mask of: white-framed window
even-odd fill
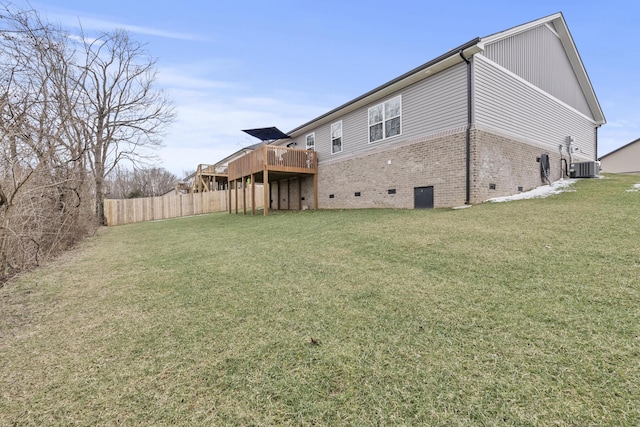
[[[397,96],[393,98],[369,108],[368,112],[369,128],[369,143],[396,136],[401,134],[401,123],[402,103],[401,96]]]
[[[309,150],[315,150],[315,133],[311,133],[306,136],[306,149]]]
[[[341,152],[343,150],[342,129],[342,121],[331,124],[331,153],[334,154]]]

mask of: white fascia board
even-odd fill
[[[514,27],[504,31],[500,32],[481,38],[481,43],[486,44],[492,43],[498,40],[504,39],[526,31],[557,19],[562,19],[562,13],[558,12],[558,13],[545,17],[539,19],[534,21]]]
[[[595,120],[598,125],[602,125],[607,123],[592,85],[578,51],[564,19],[561,16],[554,24],[557,30],[561,40],[580,85],[584,93]]]

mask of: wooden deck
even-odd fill
[[[298,174],[313,174],[317,173],[317,153],[312,150],[305,150],[278,146],[265,145],[230,163],[228,175],[229,180],[237,180],[266,170],[268,171]]]
[[[269,183],[304,175],[312,175],[314,179],[314,208],[317,208],[317,153],[312,150],[304,150],[279,146],[263,145],[257,149],[230,163],[228,169],[228,176],[229,188],[234,190],[229,192],[229,213],[232,213],[232,195],[235,194],[236,213],[238,213],[238,183],[242,183],[242,201],[246,200],[246,188],[250,187],[252,204],[252,214],[255,214],[255,187],[254,183],[263,183],[264,199],[264,216],[268,215],[270,196],[270,187]],[[243,202],[243,209],[245,214],[247,204]]]
[[[213,165],[199,164],[194,177],[192,192],[196,193],[203,192],[222,190],[226,189],[228,182],[227,168],[217,167]]]

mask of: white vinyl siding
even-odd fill
[[[552,26],[542,25],[530,30],[490,44],[485,47],[484,55],[488,58],[529,82],[588,116],[593,117],[586,99],[560,39]]]
[[[331,124],[331,133],[330,131],[331,138],[331,153],[334,154],[339,153],[343,151],[343,140],[342,121],[340,121],[335,123]]]
[[[409,86],[399,92],[390,94],[391,97],[401,96],[401,136],[380,140],[373,144],[369,144],[368,111],[372,106],[380,104],[380,100],[338,118],[342,123],[342,151],[337,153],[332,152],[331,123],[326,123],[309,129],[304,134],[294,137],[299,147],[306,146],[306,136],[311,132],[315,133],[315,146],[319,162],[336,160],[345,156],[355,155],[366,150],[383,149],[388,145],[465,126],[467,119],[466,103],[467,99],[466,64],[461,63]]]
[[[402,115],[403,125],[403,139],[432,134],[466,125],[467,121],[467,87],[466,64],[462,63],[439,73],[411,87],[411,89],[403,93],[403,111]]]
[[[402,101],[401,95],[369,108],[368,112],[369,122],[369,141],[370,143],[396,136],[401,135],[401,123]]]
[[[566,144],[566,138],[572,135],[575,139],[574,147],[578,149],[576,157],[594,160],[596,156],[595,125],[589,118],[549,95],[505,69],[480,55],[474,57],[475,121],[478,126],[487,128],[522,139],[556,152],[561,144]]]

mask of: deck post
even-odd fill
[[[263,185],[264,189],[263,193],[264,199],[264,204],[263,215],[266,216],[268,215],[270,202],[270,187],[268,179],[268,169],[265,167],[263,174],[264,179],[262,180],[264,181]]]
[[[289,177],[287,180],[287,210],[289,210],[291,209],[290,204],[290,188],[291,180]]]
[[[251,174],[251,216],[255,215],[255,206],[256,202],[255,195],[255,174]]]
[[[238,191],[237,180],[234,180],[234,184],[235,202],[235,213],[238,214]]]
[[[228,181],[227,188],[227,196],[228,202],[227,209],[229,214],[233,213],[232,212],[232,203],[231,186],[231,182],[234,182],[232,181]]]
[[[314,187],[314,209],[318,210],[318,175],[316,171],[313,175]]]
[[[269,181],[269,172],[268,174],[269,166],[269,151],[267,145],[262,145],[263,153],[263,174],[264,200],[264,204],[263,215],[267,216],[269,211],[270,205],[270,199],[271,195]]]
[[[247,202],[246,193],[247,177],[243,177],[242,180],[242,184],[243,204],[243,215],[246,215],[246,206]]]
[[[302,180],[300,176],[298,178],[298,210],[302,210]]]
[[[281,182],[279,179],[277,182],[277,192],[278,196],[277,205],[277,210],[280,210],[281,208]]]

